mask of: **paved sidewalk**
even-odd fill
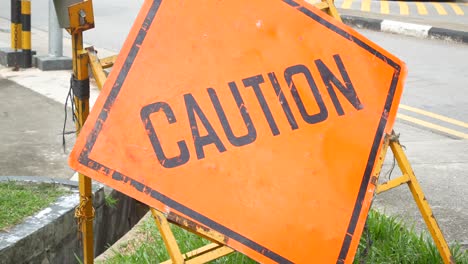
[[[13,73],[9,68],[0,68],[0,96],[3,100],[0,106],[0,176],[46,176],[69,179],[73,173],[67,166],[67,157],[62,148],[62,129],[64,118],[64,103],[69,87],[70,71],[42,72],[36,69],[21,70]],[[401,143],[406,146],[407,154],[443,231],[449,241],[458,241],[467,246],[468,242],[468,181],[466,177],[468,169],[468,140],[458,140],[415,127],[402,121],[397,121],[395,129],[401,134]],[[417,230],[425,228],[408,190],[404,185],[396,189],[376,197],[374,206],[392,214],[404,215],[411,222],[415,221]],[[33,48],[41,55],[47,54],[47,33],[39,30],[32,30]],[[9,45],[8,21],[0,18],[0,47]],[[64,38],[64,54],[70,56],[70,39]],[[385,173],[391,165],[392,159],[389,152],[383,172]],[[100,57],[111,55],[112,51],[98,48]],[[93,102],[98,94],[97,89],[93,85],[91,96]],[[74,141],[74,135],[67,136],[68,150]],[[74,129],[70,118],[67,131]],[[399,176],[399,172],[395,169],[393,176]]]
[[[63,104],[56,102],[45,96],[37,93],[10,80],[0,77],[0,98],[2,98],[2,103],[0,106],[0,136],[1,140],[0,149],[0,176],[47,176],[55,178],[69,179],[74,173],[66,164],[67,155],[62,148],[62,132],[64,117],[64,108]],[[74,142],[74,136],[67,136],[68,142],[68,151]],[[71,121],[66,128],[69,131],[73,131],[74,127]]]

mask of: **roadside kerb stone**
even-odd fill
[[[75,207],[79,204],[79,198],[78,183],[74,181],[44,177],[28,176],[1,176],[0,181],[17,181],[37,183],[49,183],[58,184],[70,188],[71,193],[61,197],[51,205],[32,216],[27,218],[21,223],[13,227],[7,232],[0,232],[0,263],[77,263],[76,257],[82,258],[82,247],[74,212]],[[147,210],[146,206],[140,205],[137,201],[111,189],[106,188],[100,184],[93,184],[93,205],[95,209],[94,230],[94,250],[96,256],[105,251],[108,245],[112,244],[135,225]],[[118,201],[115,207],[109,207],[104,200],[108,194]]]
[[[417,24],[384,19],[380,19],[357,16],[349,15],[341,15],[343,22],[348,25],[353,27],[369,29],[373,30],[404,35],[422,38],[431,38],[448,40],[456,42],[467,43],[468,45],[468,32],[444,28],[434,27],[429,25]]]

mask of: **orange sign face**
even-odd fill
[[[352,261],[367,215],[374,189],[370,181],[384,134],[390,131],[394,122],[406,69],[401,61],[356,32],[302,1],[282,0],[166,1],[145,2],[110,75],[78,139],[70,159],[73,168],[89,176],[166,213],[183,216],[224,235],[228,245],[262,263],[327,263]]]

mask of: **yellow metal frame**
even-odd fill
[[[446,263],[456,263],[451,253],[447,243],[435,218],[429,204],[417,179],[400,143],[397,135],[392,130],[392,134],[386,136],[381,151],[377,170],[380,172],[389,146],[403,175],[389,181],[377,185],[376,194],[379,194],[397,187],[404,184],[407,184],[430,233],[445,264]],[[373,182],[374,184],[378,182],[378,178],[373,178]]]
[[[83,36],[82,32],[86,30],[94,27],[94,20],[92,0],[88,0],[77,4],[71,5],[68,9],[69,12],[70,26],[67,30],[71,35],[72,41],[73,78],[80,82],[89,82],[88,66],[89,60],[87,53],[83,48]],[[92,203],[92,183],[91,179],[79,172],[79,181],[80,203],[75,212],[75,216],[78,220],[78,225],[82,235],[83,249],[83,263],[90,264],[94,262],[94,244],[93,229],[94,209]],[[75,107],[74,111],[76,116],[75,123],[77,136],[78,135],[88,116],[89,112],[89,96],[75,95],[73,99]],[[87,94],[90,94],[88,89]]]
[[[10,5],[11,11],[11,48],[15,51],[22,49],[22,39],[21,41],[22,33],[22,21],[21,17],[22,17],[21,7],[22,3],[18,0],[13,0],[15,1],[11,1],[11,7]]]
[[[104,68],[99,59],[97,56],[97,52],[95,51],[93,47],[88,47],[87,49],[86,47],[88,57],[92,72],[99,90],[101,90],[107,77],[104,71]],[[106,66],[110,67],[113,65],[113,61],[111,65],[108,61]],[[114,60],[114,62],[116,57],[115,55]]]
[[[171,258],[163,264],[205,263],[227,255],[235,251],[226,245],[228,238],[220,233],[206,228],[182,216],[173,213],[165,214],[150,207],[151,212]],[[396,134],[393,132],[386,136],[371,180],[372,184],[377,184],[387,151],[390,147],[403,174],[402,176],[387,182],[377,185],[376,192],[378,194],[407,183],[445,264],[446,263],[455,263],[444,237],[433,215],[432,211],[416,178]],[[70,6],[69,11],[71,28],[67,30],[72,34],[73,50],[73,70],[75,78],[82,80],[88,79],[88,64],[92,71],[98,87],[101,91],[107,77],[103,69],[113,66],[117,56],[99,59],[93,47],[83,49],[82,31],[95,27],[91,0]],[[91,193],[91,179],[79,173],[80,195],[80,205],[77,209],[81,231],[83,236],[84,264],[93,263],[94,259],[93,242],[93,229],[92,220],[94,216]],[[212,241],[212,243],[184,254],[180,250],[169,223],[174,224],[197,235]],[[76,113],[77,118],[76,124],[78,134],[89,113],[89,100],[75,97]],[[341,22],[341,20],[332,0],[323,0],[313,5]],[[83,12],[87,15],[84,19]]]
[[[165,244],[171,259],[161,263],[164,264],[168,264],[172,263],[177,264],[188,263],[192,264],[205,263],[227,255],[235,251],[229,247],[225,246],[228,238],[221,234],[215,231],[207,229],[190,220],[178,215],[170,213],[168,216],[151,207],[151,212]],[[186,253],[182,254],[170,227],[169,222],[170,222],[197,235],[212,241],[212,243]]]
[[[313,6],[321,10],[337,20],[341,22],[342,22],[341,16],[339,14],[334,4],[334,0],[321,0],[320,2],[312,4],[315,5]],[[309,1],[311,0],[307,0]]]

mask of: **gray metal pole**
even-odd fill
[[[63,44],[62,40],[63,36],[62,28],[60,28],[57,15],[54,4],[53,0],[49,0],[49,44],[49,49],[48,47],[49,56],[54,57],[62,57],[63,55]]]

